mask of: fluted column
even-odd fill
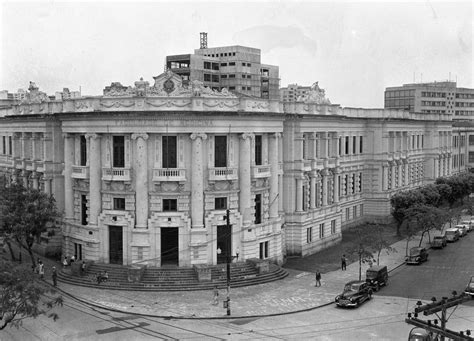
[[[250,151],[251,140],[255,135],[245,133],[240,136],[240,153],[239,158],[240,162],[239,169],[239,175],[240,197],[239,196],[240,211],[243,217],[243,226],[249,226],[251,222],[250,214],[251,208],[251,176],[250,169],[251,149]]]
[[[271,170],[270,185],[270,204],[269,213],[270,219],[278,218],[279,196],[278,171],[279,171],[278,154],[278,140],[280,136],[280,133],[275,133],[270,136],[269,151],[269,161]]]
[[[67,220],[72,220],[74,215],[74,207],[72,172],[72,168],[74,160],[74,137],[70,134],[64,134],[64,188],[65,218]]]
[[[204,213],[204,202],[203,165],[203,158],[202,141],[207,139],[207,135],[202,133],[194,133],[190,135],[192,142],[192,166],[191,195],[191,212],[192,228],[204,228],[204,223],[203,219]]]
[[[90,139],[90,174],[89,203],[89,225],[98,226],[98,217],[101,211],[101,176],[102,172],[101,165],[101,136],[97,134],[86,134],[86,138]]]
[[[136,140],[136,177],[134,175],[136,199],[136,228],[147,228],[148,216],[148,166],[147,162],[148,158],[148,154],[147,141],[149,137],[147,133],[135,133],[131,135],[132,140]]]

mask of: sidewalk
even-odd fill
[[[304,272],[288,269],[289,276],[282,280],[254,286],[231,289],[231,318],[276,315],[314,309],[329,304],[333,304],[335,296],[341,292],[346,282],[358,279],[359,270],[358,263],[347,264],[347,271],[338,270],[322,274],[322,287],[315,287],[315,273]],[[219,290],[219,305],[213,306],[213,291],[159,292],[127,291],[89,288],[58,282],[58,289],[65,296],[69,296],[95,307],[131,314],[138,314],[158,317],[177,318],[227,318],[223,302],[226,297],[226,290]],[[380,256],[380,265],[386,265],[390,272],[403,264],[405,259],[406,240],[402,240],[392,245],[397,251],[388,255],[383,250]],[[51,267],[58,264],[47,259],[43,259],[47,269],[45,279],[51,283]],[[410,241],[409,247],[418,246],[419,237]],[[365,272],[369,265],[362,264],[362,278],[365,279]],[[428,249],[428,238],[425,236],[423,244]]]

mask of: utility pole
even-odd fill
[[[411,313],[408,313],[408,318],[404,319],[406,323],[422,328],[439,336],[441,341],[444,341],[446,337],[457,340],[467,340],[474,341],[474,338],[470,336],[471,332],[470,330],[458,332],[453,331],[446,328],[446,324],[449,318],[447,318],[446,313],[448,308],[455,307],[464,302],[472,299],[469,295],[463,294],[457,296],[457,292],[453,292],[453,298],[443,297],[441,301],[436,302],[436,298],[432,298],[433,303],[422,305],[421,301],[417,301],[417,307],[414,311],[413,318]],[[425,321],[417,318],[419,313],[423,313],[424,316],[435,314],[440,320],[440,327],[438,327],[438,320],[436,319],[432,321],[430,320]],[[436,313],[441,312],[441,317]]]

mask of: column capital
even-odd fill
[[[270,137],[277,139],[281,137],[282,135],[283,134],[279,132],[275,132],[277,133],[270,134]]]
[[[190,136],[191,140],[193,140],[193,141],[199,138],[203,139],[201,140],[206,140],[207,138],[207,134],[203,133],[192,133]]]
[[[240,137],[242,140],[249,139],[254,139],[255,137],[255,135],[251,133],[242,133],[240,136]]]
[[[65,139],[74,137],[74,135],[70,133],[62,133],[62,137]]]
[[[137,140],[135,139],[142,138],[145,142],[149,137],[150,136],[146,133],[134,133],[131,135],[131,139],[133,140]]]
[[[42,134],[41,132],[33,132],[31,136],[31,139],[37,139],[41,138]]]
[[[100,139],[101,137],[101,135],[96,133],[87,133],[89,134],[85,134],[85,138],[88,139]]]
[[[43,140],[46,141],[52,140],[52,133],[50,132],[43,132]]]

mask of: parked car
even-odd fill
[[[468,284],[465,290],[465,293],[472,296],[473,298],[474,296],[474,276],[472,276],[469,283]]]
[[[467,232],[469,232],[473,230],[474,228],[474,221],[472,220],[464,220],[460,222],[460,224],[465,225],[467,228]]]
[[[387,266],[381,266],[377,265],[369,268],[366,272],[366,282],[369,284],[373,291],[377,291],[379,290],[381,286],[386,286],[388,282],[388,273]]]
[[[459,240],[460,234],[458,229],[456,228],[448,228],[450,229],[446,229],[445,234],[448,243],[449,242],[454,242],[458,240]]]
[[[347,283],[344,287],[343,293],[335,297],[335,301],[338,307],[357,307],[364,302],[371,299],[372,295],[372,290],[370,286],[367,282],[363,281],[352,281]]]
[[[444,248],[447,244],[447,240],[445,235],[440,235],[442,236],[435,236],[432,241],[431,244],[431,248]]]
[[[464,237],[467,233],[467,225],[459,224],[455,226],[459,231],[460,237]]]
[[[412,247],[410,250],[409,255],[407,258],[407,264],[420,264],[428,259],[428,254],[426,249],[422,247]]]

